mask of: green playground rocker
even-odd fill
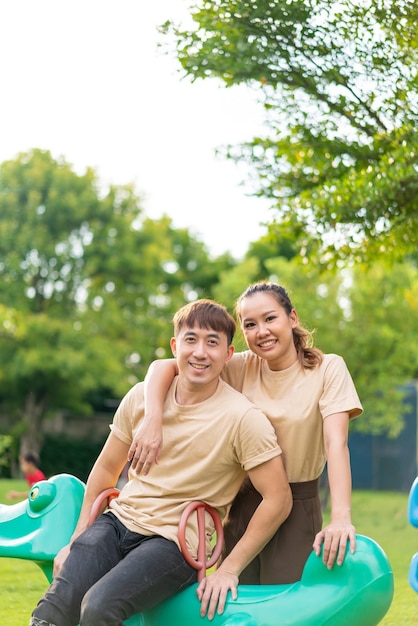
[[[223,615],[216,615],[211,622],[214,626],[348,626],[372,626],[379,623],[390,607],[393,596],[393,574],[386,555],[377,543],[368,537],[357,535],[357,546],[355,554],[347,554],[343,564],[328,571],[314,552],[308,557],[301,581],[286,585],[239,585],[238,599],[228,601]],[[56,554],[69,540],[77,521],[84,493],[84,484],[72,475],[60,474],[34,485],[26,501],[11,505],[0,505],[0,556],[31,560],[41,568],[48,580],[52,579],[53,561]],[[222,538],[222,526],[214,511],[199,501],[186,506],[179,527],[179,539],[185,559],[199,571],[199,577],[205,576],[206,568],[212,566],[220,555]],[[151,610],[134,616],[124,623],[128,626],[197,626],[207,619],[199,616],[199,602],[195,593],[196,584],[188,588]],[[187,516],[196,512],[200,521],[199,532],[204,535],[204,521],[203,506],[213,515],[218,541],[209,563],[201,553],[195,559],[186,552]],[[108,490],[92,509],[91,521],[105,508],[108,501],[117,494],[117,490]]]
[[[347,554],[343,564],[330,570],[324,567],[321,560],[312,552],[306,563],[301,581],[285,585],[239,585],[237,600],[228,600],[224,613],[215,616],[211,623],[215,626],[297,626],[374,626],[380,622],[390,607],[393,596],[393,574],[386,555],[377,543],[368,537],[357,535],[357,548],[354,554]],[[32,560],[42,569],[50,582],[52,578],[53,560],[57,552],[67,544],[77,522],[85,487],[81,481],[69,474],[60,474],[34,485],[27,499],[15,505],[0,505],[0,556]],[[222,538],[222,526],[214,511],[199,501],[186,506],[179,527],[179,540],[184,556],[199,572],[199,577],[204,576],[207,568],[215,563],[220,554]],[[196,585],[193,585],[149,611],[133,616],[124,623],[128,626],[200,626],[208,620],[199,616],[199,602],[195,593]],[[213,514],[218,541],[209,563],[199,551],[196,561],[186,552],[187,515],[196,513],[199,520],[204,523],[203,507]],[[92,509],[91,521],[102,512],[109,500],[117,494],[117,490],[108,490]],[[199,532],[204,535],[204,528],[201,522]]]

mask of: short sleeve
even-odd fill
[[[258,409],[254,407],[249,409],[245,414],[241,420],[235,437],[234,446],[236,451],[237,459],[245,471],[249,471],[255,467],[280,455],[282,451],[278,443],[275,431],[271,423],[265,415]]]
[[[319,403],[321,413],[324,418],[331,414],[343,412],[348,412],[350,419],[357,417],[363,412],[363,409],[352,378],[343,358],[338,355],[327,355],[322,367],[324,367],[324,380],[323,391]]]

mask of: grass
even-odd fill
[[[411,588],[408,581],[408,573],[410,561],[414,553],[418,551],[418,531],[409,524],[406,516],[408,495],[403,493],[385,492],[354,491],[353,496],[353,519],[358,533],[371,537],[381,545],[390,560],[395,577],[395,592],[392,606],[380,624],[384,626],[418,626],[418,595]],[[27,626],[31,611],[47,587],[47,581],[40,569],[34,563],[18,560],[2,558],[0,562],[0,585],[1,591],[0,614],[0,623],[9,626]],[[26,490],[24,481],[4,480],[0,482],[0,503],[10,504],[5,495],[10,490]],[[325,511],[325,521],[328,516]],[[353,625],[355,620],[353,615]]]
[[[10,626],[27,626],[32,609],[44,592],[47,587],[48,582],[39,567],[32,562],[16,559],[0,558],[0,587],[1,591],[0,614],[0,624],[6,624]],[[9,504],[13,503],[6,498],[9,490],[23,491],[27,490],[26,482],[21,480],[0,480],[0,503]]]
[[[407,518],[407,507],[408,495],[391,492],[354,491],[352,501],[353,519],[358,533],[371,537],[384,549],[390,561],[394,575],[395,587],[394,597],[391,607],[381,623],[382,626],[412,626],[418,623],[418,596],[410,586],[408,580],[409,567],[412,556],[418,551],[418,530],[409,524]]]

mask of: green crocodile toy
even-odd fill
[[[133,616],[125,622],[126,626],[200,626],[206,624],[216,626],[353,626],[375,626],[380,622],[390,607],[393,596],[393,574],[386,555],[378,544],[368,537],[357,535],[357,546],[354,554],[348,553],[342,566],[336,566],[329,571],[312,551],[306,563],[301,580],[293,584],[262,586],[239,585],[237,600],[228,599],[223,615],[216,615],[212,621],[200,616],[195,584],[150,610]],[[84,484],[76,478],[67,474],[61,474],[34,485],[26,501],[11,505],[0,505],[0,556],[32,560],[41,567],[47,578],[51,581],[54,556],[61,547],[67,544],[76,524],[84,493]]]

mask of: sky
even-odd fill
[[[176,228],[185,227],[206,244],[213,257],[229,250],[238,259],[247,251],[249,242],[257,240],[267,230],[260,224],[272,218],[267,201],[249,196],[250,188],[241,184],[249,175],[245,170],[215,154],[216,148],[229,144],[235,145],[263,132],[263,111],[253,91],[244,87],[227,89],[216,79],[193,82],[183,77],[174,55],[163,54],[156,43],[163,40],[156,27],[169,18],[188,23],[188,0],[14,0],[0,3],[0,54],[1,62],[0,99],[0,162],[15,158],[17,154],[35,148],[49,149],[54,157],[63,156],[80,175],[88,167],[93,167],[103,185],[134,183],[141,198],[144,214],[154,219],[168,214]]]

